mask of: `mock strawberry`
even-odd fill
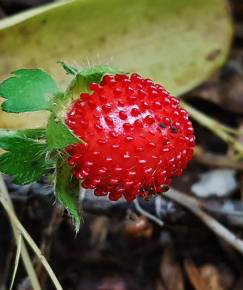
[[[168,93],[163,86],[154,83],[149,79],[144,79],[137,74],[128,75],[122,74],[113,75],[106,75],[100,84],[90,83],[91,93],[81,93],[80,99],[74,102],[66,117],[66,124],[75,134],[85,141],[85,144],[76,144],[69,147],[67,152],[71,155],[68,161],[76,178],[80,179],[84,188],[94,189],[97,196],[109,195],[110,200],[117,200],[123,196],[129,201],[139,196],[146,196],[162,192],[164,187],[171,183],[171,178],[175,175],[181,175],[188,162],[192,157],[193,149],[195,145],[195,139],[192,125],[188,118],[188,113],[179,106],[179,101]]]

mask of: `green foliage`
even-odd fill
[[[73,100],[83,92],[89,92],[89,84],[93,82],[99,83],[105,74],[116,74],[118,71],[106,66],[97,66],[81,71],[62,62],[61,64],[67,73],[75,76],[65,93],[60,92],[52,78],[44,72],[38,69],[29,69],[17,70],[15,74],[0,84],[0,95],[6,99],[2,106],[5,111],[18,113],[23,112],[39,110],[49,110],[51,113],[46,129],[6,130],[0,130],[0,147],[6,151],[0,157],[0,171],[13,177],[13,182],[20,184],[25,184],[33,182],[37,180],[44,175],[51,174],[50,170],[56,168],[55,173],[55,189],[56,197],[66,209],[74,221],[76,231],[79,230],[80,222],[79,203],[80,187],[79,182],[72,174],[71,169],[67,162],[67,154],[64,149],[71,145],[82,141],[70,131],[63,121],[66,115],[67,111]]]
[[[53,115],[49,119],[46,132],[47,136],[47,140],[48,148],[49,150],[58,149],[63,149],[68,146],[75,143],[80,142],[82,141],[76,137],[67,127],[63,122],[58,119]]]
[[[72,218],[74,223],[76,232],[78,232],[80,227],[80,213],[79,206],[80,186],[79,181],[72,175],[70,167],[68,165],[65,160],[64,160],[60,157],[57,162],[56,167],[56,174],[55,193],[58,200],[65,208],[68,212]]]
[[[69,87],[65,93],[60,92],[52,78],[44,72],[37,69],[21,70],[17,70],[15,74],[0,84],[0,95],[6,99],[2,106],[5,111],[10,112],[23,112],[48,109],[51,113],[46,129],[6,130],[0,130],[0,148],[7,151],[0,156],[0,171],[13,177],[13,182],[20,184],[25,184],[33,182],[37,180],[44,175],[50,174],[50,169],[56,168],[55,175],[55,189],[56,197],[67,210],[71,216],[74,222],[76,231],[78,231],[80,225],[79,204],[78,202],[80,193],[79,181],[75,179],[67,162],[67,155],[64,149],[68,146],[83,141],[73,134],[65,124],[63,120],[72,101],[74,95],[89,91],[89,83],[94,82],[99,83],[105,73],[114,74],[118,72],[107,66],[97,66],[81,71],[62,62],[61,64],[67,73],[75,76]]]
[[[17,151],[21,149],[28,149],[29,144],[33,144],[37,143],[42,144],[45,142],[46,136],[46,130],[44,129],[36,129],[16,130],[2,130],[4,129],[0,130],[0,148],[1,148],[8,151],[12,151],[16,150]]]
[[[8,151],[0,156],[0,171],[13,177],[13,181],[18,184],[27,184],[37,180],[42,176],[47,174],[49,170],[53,167],[53,163],[51,159],[46,159],[47,151],[47,146],[43,138],[45,134],[43,130],[36,130],[32,130],[14,131],[8,131],[0,130],[0,147]]]
[[[0,84],[0,94],[6,101],[2,105],[2,109],[7,112],[19,113],[20,112],[28,112],[42,110],[50,110],[50,103],[53,98],[59,91],[59,90],[54,80],[45,72],[39,69],[21,69],[14,72],[13,76],[7,79]]]

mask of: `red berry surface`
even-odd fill
[[[128,202],[139,196],[147,197],[152,194],[161,193],[165,185],[169,185],[174,175],[181,175],[188,162],[192,157],[193,149],[195,145],[195,139],[192,125],[188,118],[188,113],[180,107],[178,99],[173,97],[160,85],[148,79],[144,79],[137,74],[127,75],[120,74],[114,76],[106,74],[100,84],[90,83],[91,94],[82,93],[79,99],[74,102],[66,117],[66,123],[69,128],[86,143],[72,145],[67,149],[70,156],[68,161],[76,178],[80,179],[84,188],[94,189],[95,194],[99,196],[109,195],[110,200],[117,200],[123,196]]]

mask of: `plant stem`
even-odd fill
[[[34,290],[41,290],[41,287],[35,271],[30,257],[24,241],[22,241],[21,250],[21,257],[32,286]],[[7,204],[10,211],[14,214],[14,209],[10,198],[1,174],[0,175],[0,198]],[[15,239],[17,244],[19,233],[18,229],[12,219],[10,217],[10,222],[13,232]]]
[[[160,219],[143,209],[140,205],[138,199],[136,199],[132,202],[134,202],[134,205],[137,211],[141,214],[157,224],[161,227],[165,226],[164,225],[164,222]]]
[[[52,243],[53,243],[54,237],[63,219],[63,208],[59,205],[58,204],[54,206],[51,219],[48,226],[44,231],[41,244],[40,249],[44,256],[48,259],[50,255]],[[46,279],[47,281],[48,276],[46,271],[45,270],[43,265],[39,259],[37,260],[39,261],[34,261],[36,272],[39,278],[42,288],[45,289]]]
[[[223,125],[219,122],[210,117],[196,109],[184,102],[181,102],[181,106],[190,114],[190,116],[202,125],[209,129],[211,131],[224,141],[233,147],[236,151],[240,153],[240,155],[243,155],[243,144],[242,144],[238,141],[231,135],[229,134],[237,135],[239,132],[236,130],[227,126]]]
[[[212,217],[200,209],[200,202],[194,198],[190,197],[187,195],[179,192],[175,190],[170,190],[162,194],[164,195],[164,196],[174,201],[179,204],[188,209],[201,219],[211,230],[237,250],[242,254],[243,254],[243,241],[240,239],[225,227]]]
[[[19,263],[21,250],[22,242],[22,236],[20,232],[19,235],[17,245],[17,247],[15,261],[14,270],[12,276],[11,283],[9,289],[12,290],[14,283],[18,267]]]
[[[58,280],[55,274],[46,259],[42,254],[40,250],[34,241],[26,230],[18,219],[14,212],[12,211],[7,202],[1,195],[0,197],[0,201],[2,204],[8,215],[14,224],[17,229],[19,230],[26,241],[41,261],[43,265],[48,273],[54,285],[57,290],[63,290],[63,289]]]

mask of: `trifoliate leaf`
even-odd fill
[[[17,131],[4,130],[0,130],[0,147],[9,152],[3,153],[0,157],[0,171],[13,177],[13,182],[20,184],[27,184],[37,180],[42,176],[46,174],[53,166],[53,162],[49,159],[49,161],[46,157],[47,153],[47,146],[45,142],[45,131],[41,129],[31,129],[27,130]]]
[[[42,110],[50,110],[51,105],[50,102],[53,98],[59,91],[59,90],[54,80],[45,72],[39,69],[21,69],[14,72],[13,76],[7,79],[0,84],[0,94],[6,101],[2,105],[2,109],[7,112],[11,112],[15,113],[22,112],[26,112]]]
[[[73,134],[63,122],[58,119],[53,115],[52,115],[49,120],[48,122],[46,134],[47,134],[47,139],[48,147],[50,150],[55,149],[62,149],[74,143],[83,142]]]
[[[80,215],[79,204],[80,188],[79,181],[72,175],[71,170],[69,166],[66,162],[67,161],[60,159],[57,161],[56,172],[55,193],[58,200],[65,208],[68,212],[72,218],[74,223],[76,232],[78,232],[80,227]]]

